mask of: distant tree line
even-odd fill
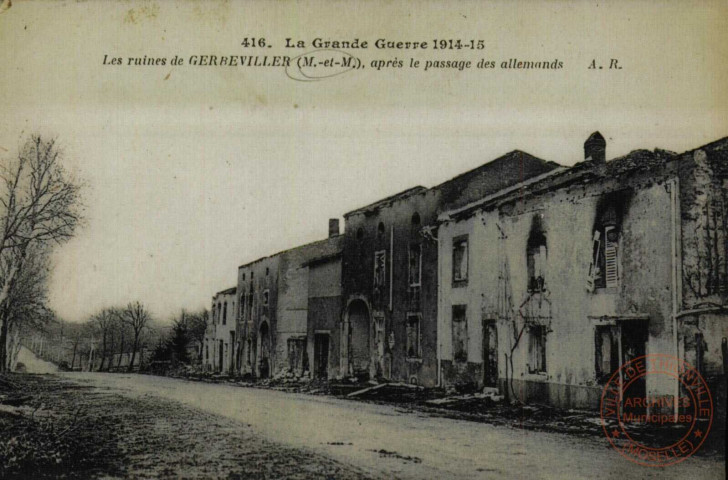
[[[205,330],[207,326],[208,311],[204,309],[192,312],[183,311],[168,324],[153,319],[147,308],[141,302],[132,302],[124,307],[113,307],[101,309],[82,322],[70,322],[55,318],[38,328],[29,331],[25,343],[41,358],[54,363],[67,370],[97,371],[131,371],[147,369],[151,362],[167,362],[172,365],[200,363]]]

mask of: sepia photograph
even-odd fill
[[[728,5],[725,1],[667,2],[396,1],[0,0],[0,397],[0,479],[727,479],[728,320]]]

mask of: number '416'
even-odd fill
[[[245,37],[241,43],[241,47],[242,46],[246,48],[253,47],[251,48],[260,47],[266,47],[266,42],[265,38],[263,38],[249,37],[251,38]]]

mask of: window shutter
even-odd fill
[[[601,246],[601,235],[599,231],[595,231],[593,238],[593,256],[592,261],[589,268],[589,272],[587,282],[587,291],[592,292],[595,290],[596,284],[596,280],[599,275],[598,268],[599,270],[599,265],[598,261],[599,257],[599,250]]]
[[[606,288],[618,287],[618,276],[617,253],[618,243],[609,240],[609,232],[615,228],[613,227],[607,227],[605,230],[605,268]]]

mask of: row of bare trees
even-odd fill
[[[200,363],[209,314],[206,309],[190,312],[183,310],[169,324],[154,320],[146,307],[141,302],[133,302],[123,307],[113,307],[101,309],[83,322],[52,321],[33,333],[30,339],[35,346],[34,353],[44,359],[70,369],[101,371],[129,371],[146,368],[150,361],[168,361],[175,364],[191,364]],[[43,345],[42,351],[38,346]]]
[[[45,139],[35,134],[25,141],[16,158],[3,158],[0,164],[0,372],[7,371],[19,349],[20,338],[24,331],[42,328],[54,317],[47,307],[47,286],[49,267],[49,255],[52,248],[70,239],[82,220],[81,182],[65,169],[62,163],[62,153],[53,139]]]
[[[123,307],[104,308],[82,323],[70,323],[57,318],[47,305],[50,268],[49,258],[53,248],[69,240],[83,221],[82,183],[64,167],[62,152],[55,140],[32,135],[21,146],[16,157],[0,159],[0,278],[0,373],[13,369],[22,342],[45,345],[44,358],[58,363],[67,362],[72,369],[85,357],[87,367],[101,370],[120,369],[125,358],[124,366],[130,370],[140,363],[138,359],[146,345],[154,347],[157,357],[185,361],[200,361],[208,312],[182,312],[171,327],[154,326],[148,309],[140,302],[132,302]],[[198,358],[188,358],[188,350],[196,350]]]
[[[122,357],[130,345],[131,355],[128,366],[129,372],[134,367],[144,334],[148,333],[151,327],[151,317],[144,305],[137,301],[129,304],[124,308],[106,308],[92,316],[89,322],[89,332],[95,345],[96,337],[98,337],[100,349],[99,353],[100,361],[99,370],[109,370],[112,366],[112,359],[118,348],[117,369],[121,366]]]
[[[141,302],[133,302],[124,307],[105,308],[92,315],[85,322],[70,322],[55,318],[37,328],[31,328],[26,331],[25,343],[34,346],[33,352],[43,359],[71,369],[97,370],[101,371],[131,369],[140,364],[140,355],[146,345],[155,342],[162,329],[155,325],[147,308]]]

